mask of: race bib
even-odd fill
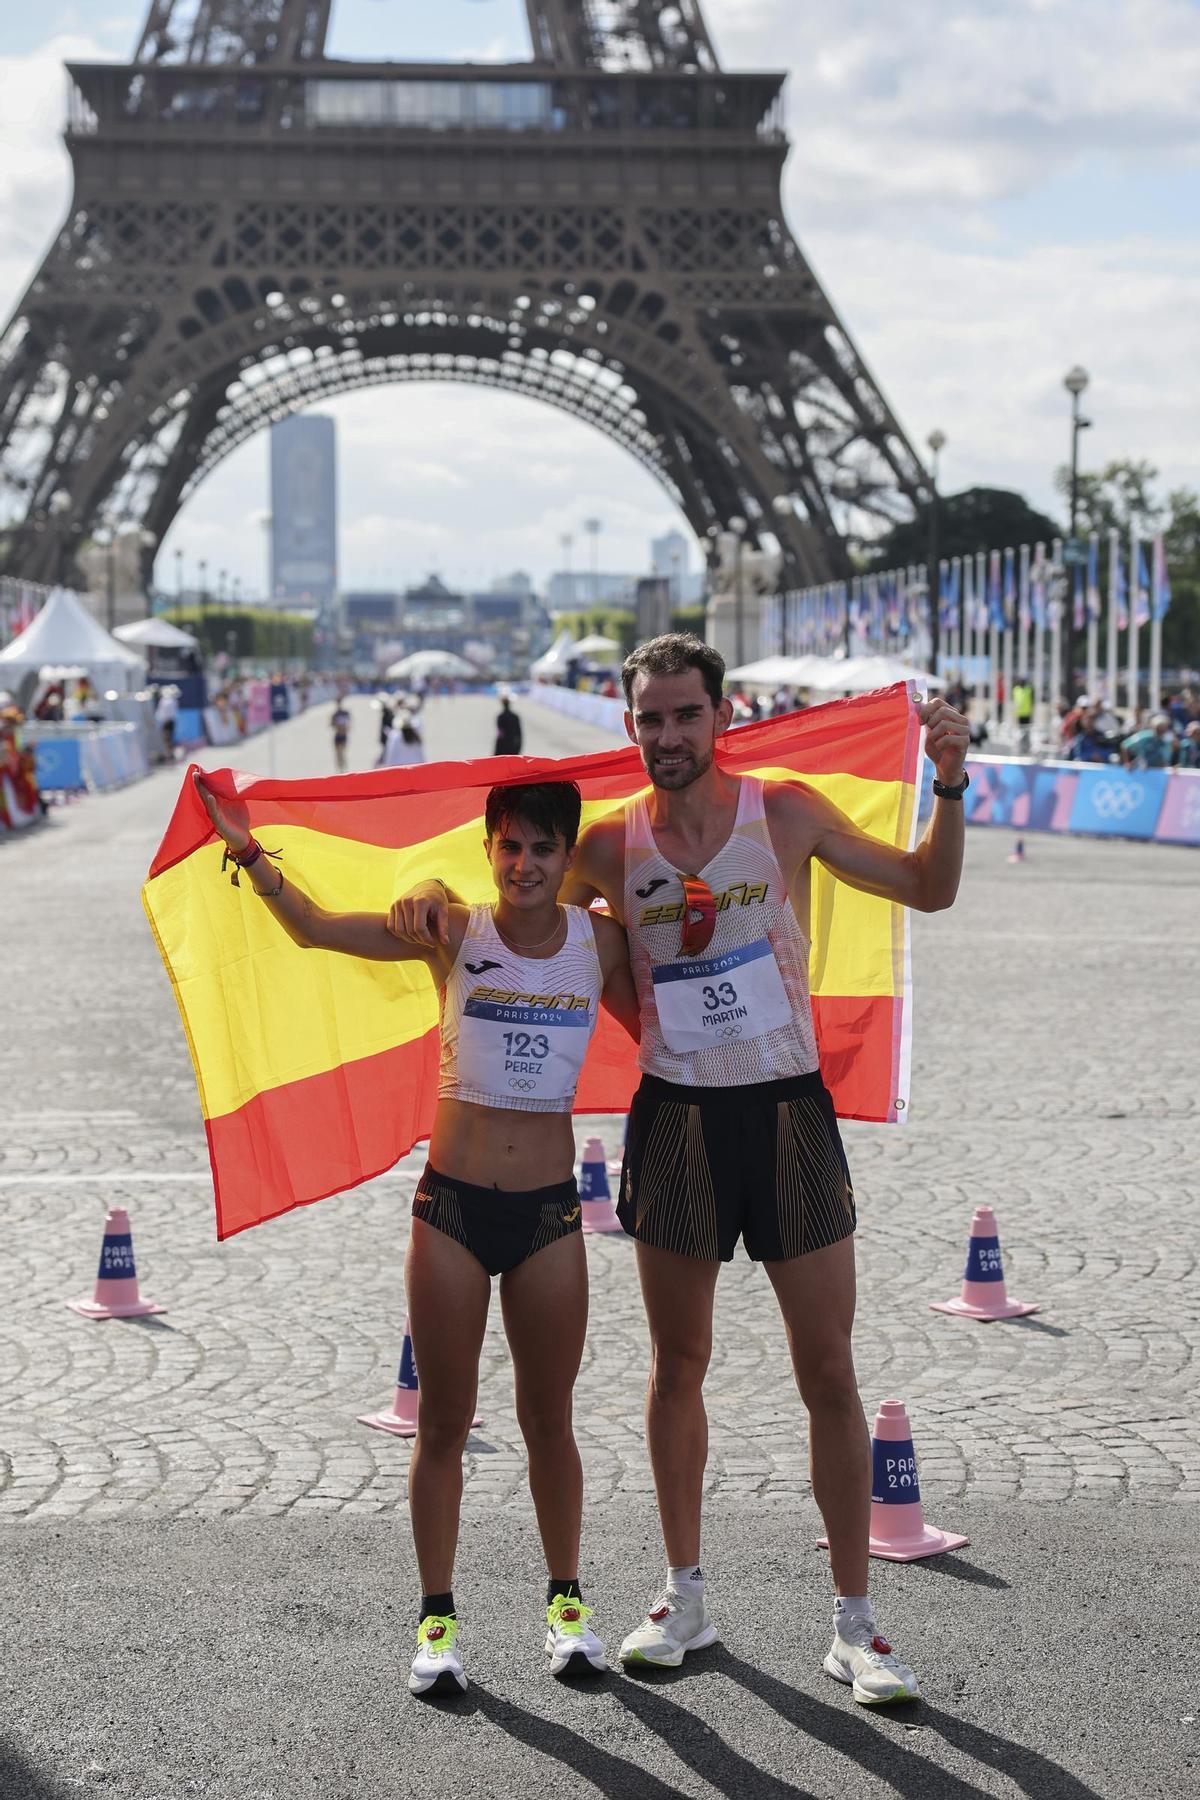
[[[570,1100],[574,1094],[594,1022],[592,1009],[541,1008],[523,1004],[508,1004],[472,996],[465,1004],[461,1020],[458,1051],[460,1080],[463,1086],[489,1095],[546,1100]]]
[[[662,1035],[670,1050],[688,1054],[723,1042],[759,1038],[791,1021],[792,1010],[770,941],[764,937],[725,955],[701,960],[692,959],[656,966],[651,972]]]

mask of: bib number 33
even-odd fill
[[[770,942],[765,937],[720,957],[659,965],[651,971],[659,1020],[665,1043],[676,1053],[689,1053],[725,1042],[758,1038],[789,1022],[792,1010]]]

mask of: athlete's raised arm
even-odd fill
[[[298,885],[294,872],[284,875],[250,833],[245,805],[236,801],[224,801],[212,793],[198,772],[192,779],[216,832],[226,845],[242,876],[266,902],[286,933],[302,948],[320,948],[372,960],[389,961],[423,960],[437,975],[454,953],[462,936],[462,918],[448,919],[447,947],[427,947],[390,935],[385,914],[330,912],[320,906]]]
[[[869,835],[828,799],[812,790],[781,783],[768,788],[767,810],[772,836],[790,878],[806,857],[814,857],[848,885],[927,913],[948,908],[956,897],[963,861],[965,830],[961,799],[935,799],[933,815],[920,844],[908,853]],[[943,700],[933,700],[917,707],[926,730],[926,753],[934,763],[939,784],[952,788],[962,783],[970,740],[967,719]]]

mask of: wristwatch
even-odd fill
[[[967,788],[970,784],[969,772],[964,771],[961,782],[956,786],[944,785],[935,779],[932,785],[932,790],[936,797],[956,801],[961,801]]]

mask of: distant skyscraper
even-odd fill
[[[275,599],[317,607],[322,616],[331,613],[337,585],[337,511],[335,422],[326,415],[296,414],[271,427],[272,590]]]
[[[674,529],[651,541],[652,573],[672,579],[686,575],[690,567],[690,540],[681,532]]]

